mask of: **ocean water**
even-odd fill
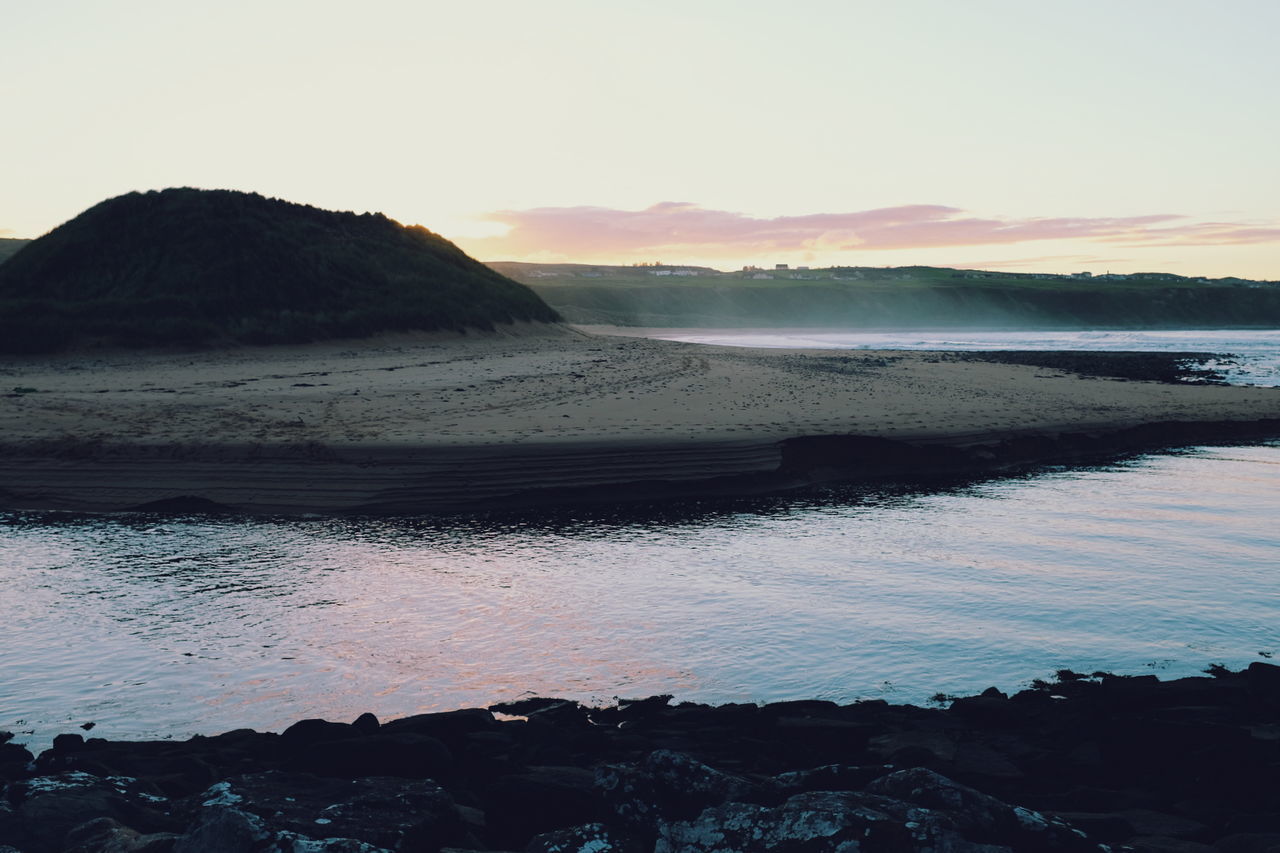
[[[39,750],[56,734],[92,721],[94,735],[115,738],[183,737],[245,726],[273,730],[310,715],[346,721],[367,710],[386,718],[541,694],[598,702],[661,693],[706,702],[874,698],[926,704],[935,695],[1018,688],[1061,669],[1172,676],[1195,674],[1214,662],[1234,667],[1280,655],[1280,441],[1240,447],[1201,447],[1124,459],[1103,466],[1048,468],[1019,476],[930,486],[840,487],[799,496],[517,516],[380,519],[167,518],[142,515],[0,514],[0,726]],[[1179,341],[1168,349],[1223,350]]]
[[[967,351],[1002,350],[1060,350],[1210,352],[1228,356],[1207,361],[1204,365],[1218,370],[1229,383],[1280,386],[1280,330],[1151,330],[1129,331],[1011,331],[911,330],[880,332],[845,332],[826,329],[813,330],[685,329],[672,328],[647,330],[647,336],[705,344],[775,348],[857,349]]]

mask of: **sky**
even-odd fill
[[[1273,0],[791,0],[648,0],[644,2],[367,0],[361,1],[14,0],[0,14],[0,236],[36,237],[101,200],[131,191],[181,186],[246,190],[330,209],[374,211],[439,232],[482,260],[697,263],[724,269],[776,263],[875,266],[922,264],[1049,272],[1167,272],[1280,280],[1280,50],[1280,3]]]

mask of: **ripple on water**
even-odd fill
[[[637,515],[584,514],[494,519],[170,519],[8,514],[0,528],[0,578],[8,610],[0,636],[0,727],[26,733],[35,746],[89,719],[104,737],[182,736],[246,726],[277,729],[302,716],[349,718],[369,709],[384,717],[549,693],[590,700],[664,692],[686,699],[719,702],[815,697],[844,701],[874,697],[920,702],[937,692],[963,693],[994,684],[1010,690],[1059,668],[1192,674],[1213,661],[1237,665],[1277,651],[1275,558],[1280,538],[1272,522],[1280,489],[1280,446],[1205,449],[1146,457],[1102,468],[1066,469],[927,492],[907,488],[839,489],[797,499],[692,505]]]

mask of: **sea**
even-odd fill
[[[169,739],[246,727],[275,731],[308,716],[347,721],[368,710],[384,719],[535,696],[559,696],[596,704],[667,693],[677,702],[760,702],[805,698],[934,703],[994,686],[1012,692],[1062,670],[1178,677],[1280,656],[1280,451],[1280,442],[1187,447],[1084,466],[1049,466],[998,478],[835,487],[786,496],[491,515],[404,518],[190,517],[11,512],[0,514],[0,727],[37,752],[63,731],[120,739]],[[653,335],[720,345],[823,348],[1164,350],[1229,353],[1215,364],[1232,383],[1280,386],[1280,332],[906,332],[887,334],[699,329],[654,331]]]

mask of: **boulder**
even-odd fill
[[[583,825],[541,834],[533,838],[524,848],[524,853],[643,853],[644,848],[639,842],[599,823],[590,823]]]
[[[277,838],[284,834],[313,839],[353,839],[374,847],[410,851],[433,851],[447,843],[466,840],[458,811],[451,796],[432,781],[380,777],[340,780],[278,770],[235,777],[208,789],[194,806],[197,816],[194,832],[201,838],[227,835]],[[227,808],[238,812],[240,816],[229,814]]]
[[[179,826],[167,811],[170,804],[165,798],[150,793],[137,780],[125,777],[102,778],[78,771],[65,771],[54,775],[41,776],[10,784],[8,788],[9,809],[0,815],[0,837],[13,842],[26,853],[62,850],[67,836],[72,829],[97,818],[105,817],[144,834],[171,831]]]

